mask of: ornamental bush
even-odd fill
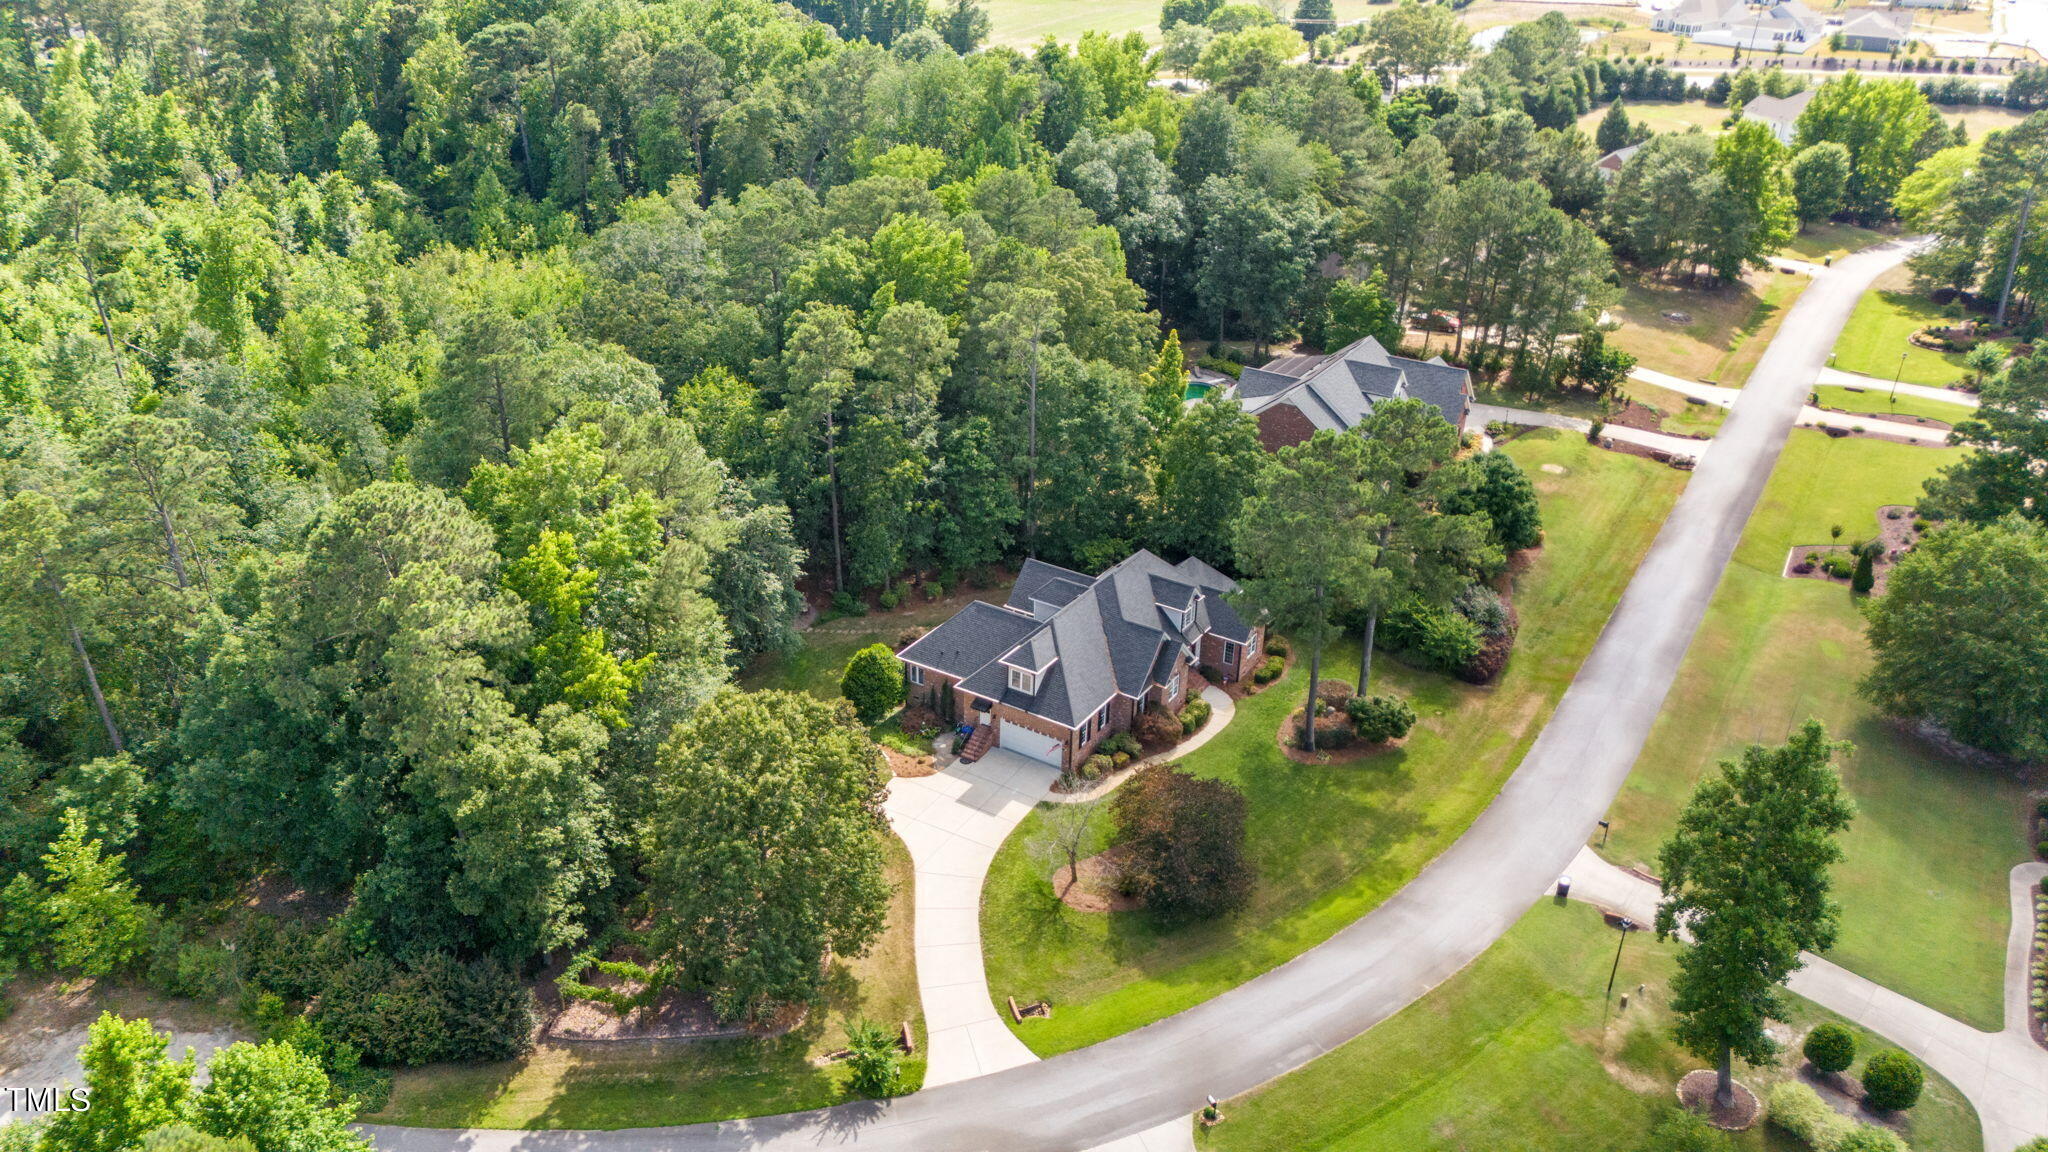
[[[904,700],[905,684],[900,663],[887,645],[876,643],[857,651],[848,662],[841,680],[841,694],[852,703],[855,713],[863,724],[874,724],[886,716]]]
[[[1152,709],[1140,715],[1134,727],[1137,740],[1146,747],[1158,748],[1169,746],[1180,739],[1183,734],[1183,727],[1178,718],[1164,709]]]
[[[1900,1049],[1890,1048],[1875,1053],[1865,1063],[1861,1077],[1867,1105],[1881,1110],[1894,1111],[1911,1108],[1918,1101],[1924,1086],[1924,1073],[1917,1061]]]
[[[1139,774],[1114,794],[1111,804],[1120,843],[1127,855],[1122,875],[1127,888],[1155,914],[1169,921],[1213,917],[1237,908],[1250,895],[1254,874],[1243,853],[1247,804],[1242,792],[1225,782],[1188,773],[1170,764]]]
[[[1105,752],[1113,756],[1122,755],[1129,757],[1134,757],[1142,754],[1142,748],[1137,738],[1128,731],[1119,731],[1104,739],[1098,747],[1099,751]]]
[[[889,1095],[895,1086],[901,1068],[901,1054],[897,1042],[886,1028],[862,1018],[848,1025],[848,1045],[849,1089],[864,1096],[877,1097]]]
[[[1359,739],[1370,744],[1384,743],[1405,737],[1416,721],[1416,714],[1406,701],[1391,696],[1352,697],[1345,708]]]
[[[1282,656],[1274,655],[1268,657],[1254,674],[1253,679],[1256,684],[1267,684],[1277,679],[1284,670],[1284,660]]]
[[[1213,710],[1208,701],[1196,696],[1188,702],[1179,717],[1185,732],[1190,734],[1198,731],[1204,727],[1211,717]]]
[[[1320,751],[1332,751],[1350,746],[1356,740],[1356,730],[1345,712],[1333,710],[1317,716],[1313,721],[1315,748]],[[1305,719],[1298,722],[1295,737],[1295,746],[1304,750],[1308,747],[1306,730],[1301,726],[1307,723]]]
[[[1389,648],[1406,653],[1439,670],[1454,673],[1472,661],[1481,651],[1482,637],[1480,628],[1453,610],[1415,603],[1390,612],[1381,622],[1379,637]]]
[[[1854,1063],[1856,1044],[1854,1035],[1846,1026],[1828,1021],[1816,1026],[1808,1035],[1801,1050],[1808,1061],[1818,1070],[1827,1073],[1841,1073]]]
[[[1874,559],[1868,551],[1859,550],[1853,573],[1851,585],[1852,592],[1858,595],[1868,594],[1874,586]]]
[[[1770,1122],[1785,1130],[1819,1152],[1828,1152],[1855,1128],[1854,1122],[1834,1111],[1812,1088],[1796,1081],[1783,1081],[1771,1087],[1767,1095],[1767,1111]]]
[[[1843,1134],[1827,1152],[1910,1152],[1905,1142],[1895,1133],[1888,1129],[1873,1125],[1859,1123]]]

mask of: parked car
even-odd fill
[[[1458,332],[1461,326],[1460,321],[1453,315],[1442,312],[1425,312],[1416,317],[1414,327],[1422,331],[1453,333]]]

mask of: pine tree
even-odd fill
[[[1596,146],[1602,154],[1609,153],[1628,146],[1633,132],[1633,127],[1627,115],[1623,100],[1617,97],[1610,106],[1598,125],[1596,133]]]
[[[1163,431],[1173,423],[1181,412],[1188,378],[1182,347],[1177,329],[1168,332],[1144,378],[1144,408],[1155,429]]]

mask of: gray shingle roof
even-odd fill
[[[904,658],[961,678],[961,687],[980,698],[999,701],[1070,727],[1086,719],[1117,693],[1137,698],[1170,674],[1175,650],[1209,632],[1239,643],[1248,641],[1252,632],[1222,596],[1237,589],[1237,583],[1198,559],[1173,565],[1143,549],[1093,579],[1035,560],[1026,563],[1005,607],[975,602],[900,653]],[[1040,669],[1051,663],[1033,694],[1010,689],[1008,665]],[[1049,592],[1064,599],[1048,616],[1031,617],[1035,597],[1043,614]],[[1186,623],[1177,625],[1165,608],[1179,609]],[[1077,593],[1067,595],[1076,581],[1086,582]]]
[[[1367,337],[1322,358],[1289,357],[1282,363],[1292,376],[1267,370],[1246,369],[1245,379],[1260,371],[1256,387],[1241,386],[1238,395],[1246,410],[1257,413],[1272,405],[1287,404],[1302,412],[1318,430],[1347,430],[1367,419],[1376,403],[1390,399],[1420,399],[1435,405],[1448,421],[1461,427],[1469,407],[1469,373],[1442,362],[1441,357],[1423,361],[1391,354],[1372,337]]]

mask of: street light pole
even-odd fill
[[[1896,394],[1903,372],[1908,353],[1902,351],[1898,367],[1895,371],[1895,375],[1890,392],[1890,406],[1893,415],[1896,415]]]
[[[1627,934],[1636,927],[1630,919],[1625,917],[1620,920],[1618,925],[1619,931],[1617,950],[1610,974],[1610,978],[1607,985],[1605,996],[1607,1000],[1611,1000],[1612,989],[1618,974],[1618,967]]]

